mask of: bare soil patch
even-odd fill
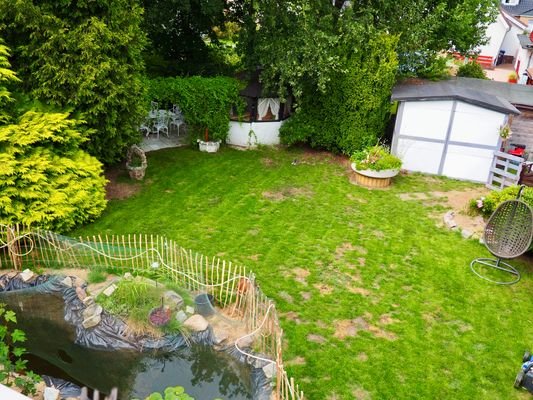
[[[281,315],[289,320],[294,322],[299,325],[300,324],[304,323],[303,322],[300,318],[298,313],[293,311],[291,311],[281,314]]]
[[[352,394],[354,399],[357,400],[371,400],[371,394],[367,391],[360,387],[357,386],[352,389]]]
[[[276,163],[273,159],[266,157],[260,159],[261,164],[266,167],[273,167],[277,165],[277,161]]]
[[[392,341],[396,339],[396,335],[393,333],[385,330],[378,326],[370,324],[368,321],[371,317],[369,313],[351,320],[341,320],[335,321],[335,330],[334,337],[343,340],[348,337],[356,337],[360,331],[365,331],[370,333],[377,338],[381,338]]]
[[[328,295],[332,293],[333,292],[333,288],[332,287],[322,283],[323,284],[314,284],[313,286],[317,289],[318,289],[321,295]]]
[[[106,185],[106,200],[117,200],[124,199],[130,197],[139,192],[141,188],[141,184],[133,182],[132,183],[120,182],[119,183],[119,179],[127,176],[125,171],[121,168],[117,167],[107,170],[105,173],[106,178],[108,181]]]
[[[285,366],[305,365],[306,363],[306,359],[300,356],[298,356],[294,358],[285,362]]]
[[[307,281],[306,278],[311,274],[308,270],[298,267],[296,268],[295,268],[291,271],[295,278],[294,279],[298,282],[307,285]]]
[[[308,188],[302,187],[304,188],[289,187],[276,191],[266,191],[262,193],[263,197],[271,201],[283,201],[287,199],[298,197],[305,197],[309,198],[313,196],[313,191]]]
[[[317,343],[321,344],[326,342],[327,340],[322,336],[315,334],[308,334],[307,336],[307,340],[311,342]]]
[[[482,232],[486,223],[481,216],[476,216],[468,215],[468,206],[471,199],[482,197],[487,195],[490,191],[488,188],[480,187],[475,189],[455,190],[444,192],[436,191],[428,193],[403,193],[399,194],[400,200],[409,201],[423,200],[426,206],[431,206],[440,205],[452,210],[454,213],[454,222],[462,229],[467,230],[479,236]],[[438,213],[433,216],[437,221],[439,225],[442,225],[443,217],[445,213]]]

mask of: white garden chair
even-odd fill
[[[178,131],[178,135],[179,137],[180,130],[180,126],[184,124],[184,121],[183,116],[181,111],[177,105],[173,105],[172,109],[170,113],[170,119],[169,128],[173,128],[171,127],[173,126],[177,127]]]
[[[169,118],[168,113],[164,111],[160,111],[158,114],[156,121],[154,125],[153,130],[157,134],[157,138],[159,138],[159,136],[160,132],[161,132],[165,133],[168,138],[169,136]]]
[[[152,130],[150,127],[150,122],[148,119],[141,123],[141,124],[139,127],[139,131],[147,137],[148,137]]]

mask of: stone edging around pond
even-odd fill
[[[128,349],[140,351],[157,350],[170,352],[186,346],[190,343],[211,346],[217,351],[222,351],[231,355],[239,361],[252,366],[252,391],[254,399],[265,400],[270,399],[272,392],[272,378],[275,374],[275,365],[240,353],[235,347],[233,343],[226,343],[227,337],[219,331],[215,334],[213,327],[206,319],[198,314],[194,314],[192,307],[187,311],[193,313],[184,322],[192,330],[192,334],[186,338],[181,335],[166,335],[160,338],[141,337],[128,334],[127,325],[120,319],[110,314],[99,305],[94,302],[94,298],[86,293],[87,284],[82,280],[73,276],[49,275],[35,275],[31,270],[26,270],[21,273],[12,272],[0,276],[0,293],[17,291],[29,293],[35,289],[35,293],[47,294],[60,293],[65,303],[65,320],[76,327],[76,336],[75,343],[94,349]],[[241,340],[238,345],[251,353],[252,340]]]

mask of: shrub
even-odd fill
[[[68,118],[70,113],[55,113],[34,110],[26,112],[19,117],[8,115],[6,124],[0,126],[0,223],[21,223],[59,231],[66,231],[79,224],[91,221],[100,215],[106,206],[105,193],[105,179],[102,174],[102,165],[98,160],[79,149],[80,144],[86,141],[91,131],[80,132],[83,121]],[[15,81],[16,77],[10,73],[7,57],[0,52],[0,84],[7,81]],[[0,86],[0,93],[4,92],[2,96],[11,99],[10,92]]]
[[[26,349],[20,346],[26,339],[25,333],[18,329],[12,326],[17,323],[15,312],[5,309],[5,304],[0,304],[0,383],[7,386],[16,386],[21,389],[22,393],[26,395],[36,395],[36,384],[42,379],[31,371],[26,371],[26,365],[27,361],[20,358],[26,353]]]
[[[172,104],[176,104],[181,108],[186,122],[192,129],[194,137],[203,137],[204,131],[207,127],[211,139],[224,141],[227,137],[229,130],[230,111],[232,106],[241,104],[242,100],[239,95],[241,84],[238,80],[227,77],[205,78],[201,77],[177,78],[158,78],[144,81],[147,87],[147,97],[146,102],[153,101],[159,102],[161,107],[169,108]]]
[[[459,67],[457,72],[457,76],[462,77],[466,77],[482,79],[488,79],[482,67],[478,63],[474,62],[471,62],[464,64]]]
[[[499,205],[505,201],[515,199],[518,193],[520,187],[515,185],[506,188],[500,191],[493,191],[485,197],[471,200],[469,206],[471,210],[480,213],[485,216],[490,216],[496,209]],[[533,208],[533,187],[525,187],[522,192],[521,199],[531,207]]]
[[[376,33],[361,43],[359,51],[353,51],[354,45],[350,40],[338,50],[344,57],[343,71],[330,78],[323,94],[312,88],[306,89],[299,101],[299,107],[294,115],[281,126],[280,135],[282,143],[290,145],[299,142],[307,142],[313,147],[322,147],[334,152],[350,154],[374,143],[384,132],[390,111],[390,94],[395,81],[397,62],[395,48],[398,38],[382,33]]]
[[[351,160],[356,166],[357,170],[372,170],[379,171],[391,169],[399,169],[403,162],[397,157],[389,153],[389,149],[380,145],[376,145],[355,153],[352,155]]]

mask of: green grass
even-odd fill
[[[457,190],[476,186],[468,183],[418,175],[398,176],[389,190],[370,190],[350,184],[347,169],[339,165],[332,156],[308,156],[301,150],[263,150],[246,152],[224,149],[218,154],[200,153],[191,149],[173,149],[149,153],[147,174],[139,193],[128,199],[111,202],[100,220],[71,234],[75,235],[146,233],[165,235],[183,246],[210,256],[215,255],[252,268],[264,293],[276,301],[285,335],[287,369],[303,389],[309,399],[353,399],[368,393],[374,399],[521,399],[525,395],[513,388],[513,381],[520,365],[523,350],[533,347],[533,329],[530,297],[533,290],[530,265],[523,261],[514,261],[523,274],[522,282],[510,287],[495,286],[476,277],[469,269],[471,259],[489,254],[476,240],[463,240],[460,234],[437,227],[430,215],[440,208],[424,206],[424,201],[400,201],[399,193]],[[355,320],[359,329],[356,336],[341,338],[335,334],[336,323]]]
[[[87,278],[88,283],[92,284],[96,283],[100,283],[106,281],[107,274],[103,271],[95,269],[89,271]]]

